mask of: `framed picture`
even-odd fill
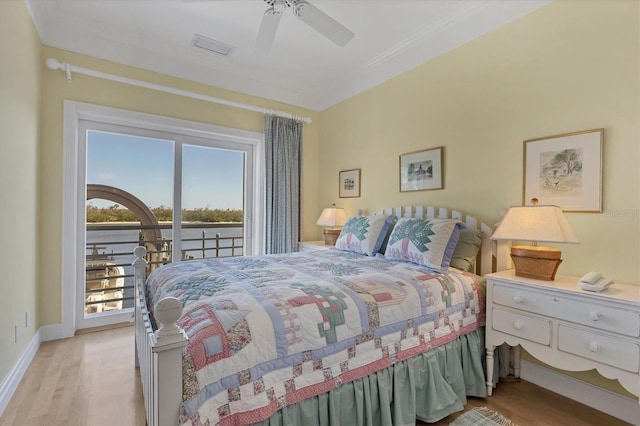
[[[442,147],[429,149],[400,155],[400,192],[411,191],[443,189]]]
[[[602,212],[602,155],[604,136],[604,129],[595,129],[528,140],[524,141],[523,205],[532,205],[531,199],[536,198],[540,205],[557,205],[566,211],[585,212]]]
[[[339,171],[339,198],[351,198],[360,197],[360,169],[352,169],[352,170]]]

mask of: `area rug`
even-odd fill
[[[464,413],[449,424],[452,426],[517,426],[515,423],[505,417],[501,414],[486,407],[478,407]]]

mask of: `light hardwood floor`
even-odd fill
[[[134,342],[133,327],[125,327],[80,334],[70,339],[43,343],[8,406],[0,419],[0,425],[102,425],[106,426],[145,425],[142,391],[138,372],[134,366]],[[486,406],[501,413],[521,426],[534,425],[624,425],[622,421],[526,382],[501,383],[491,398],[471,398],[466,408]],[[435,424],[446,425],[460,414],[455,414]]]
[[[76,335],[73,338],[43,343],[0,420],[0,425],[145,425],[144,406],[139,374],[134,365],[134,341],[133,326]]]
[[[600,425],[606,426],[629,425],[628,423],[545,389],[526,381],[506,382],[502,380],[494,390],[492,396],[487,398],[469,398],[465,410],[477,407],[486,407],[498,412],[520,426],[534,425],[539,426],[567,426]],[[432,425],[440,426],[447,425],[455,418],[462,414],[460,411]]]

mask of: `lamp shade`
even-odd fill
[[[343,208],[338,208],[334,206],[330,208],[325,208],[316,223],[317,225],[321,226],[332,227],[343,226],[346,221],[346,215]]]
[[[568,223],[561,209],[556,206],[546,205],[536,206],[526,206],[512,207],[508,210],[491,238],[494,240],[512,240],[538,242],[571,243],[578,243],[578,240]]]

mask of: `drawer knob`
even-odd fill
[[[517,330],[521,330],[524,326],[524,324],[520,321],[515,321],[513,324],[513,328]]]
[[[597,321],[601,319],[602,318],[602,314],[598,312],[594,311],[591,311],[589,314],[590,319],[594,321]]]
[[[590,351],[596,353],[594,352],[599,352],[601,348],[599,344],[596,342],[591,342],[588,347]]]
[[[514,302],[518,304],[521,304],[524,300],[525,299],[521,296],[517,295],[513,297]]]

